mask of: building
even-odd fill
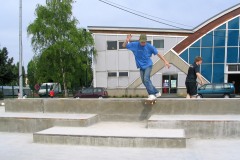
[[[192,30],[183,30],[148,28],[113,27],[104,27],[90,26],[88,27],[89,31],[93,33],[97,55],[93,61],[94,86],[99,87],[106,87],[111,95],[121,96],[122,95],[147,95],[145,88],[141,82],[140,75],[138,70],[135,65],[135,61],[132,52],[126,49],[122,48],[122,44],[125,40],[127,34],[132,34],[133,36],[132,40],[138,40],[140,34],[144,33],[147,34],[148,42],[154,45],[172,65],[171,69],[166,69],[162,61],[156,56],[152,57],[154,64],[151,78],[154,85],[164,93],[175,93],[182,94],[186,93],[185,86],[185,79],[189,64],[193,63],[195,57],[199,56],[203,57],[203,62],[201,66],[201,73],[203,76],[206,83],[230,82],[235,81],[236,93],[239,93],[240,79],[240,4],[239,4],[220,13],[204,22]]]

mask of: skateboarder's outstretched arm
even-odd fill
[[[166,65],[169,69],[171,65],[170,66],[169,62],[164,58],[165,57],[160,54],[162,53],[158,53],[157,56],[165,63],[165,67]]]
[[[128,35],[127,36],[127,37],[125,41],[122,45],[122,47],[124,47],[125,48],[127,44],[128,43],[129,43],[132,37],[132,35],[130,34]]]

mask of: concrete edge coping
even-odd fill
[[[24,118],[29,119],[33,118],[38,119],[68,119],[75,120],[73,119],[80,120],[93,118],[97,116],[97,114],[68,114],[64,113],[66,114],[49,113],[11,113],[7,112],[9,113],[0,114],[0,118]]]
[[[184,129],[135,129],[136,128],[126,130],[122,128],[118,130],[113,129],[109,128],[108,129],[104,128],[103,129],[99,128],[95,128],[87,127],[88,128],[80,127],[61,127],[57,126],[38,132],[34,133],[34,135],[45,135],[72,136],[82,136],[87,137],[91,136],[96,137],[113,137],[132,138],[132,137],[139,138],[184,138],[185,140],[185,133]]]
[[[150,121],[240,121],[240,116],[238,115],[153,115],[147,120]]]

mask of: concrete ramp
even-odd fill
[[[144,124],[134,123],[114,122],[103,122],[86,128],[82,127],[55,127],[44,130],[33,134],[33,139],[35,143],[40,143],[63,144],[79,145],[98,146],[124,147],[134,147],[157,148],[186,148],[186,142],[184,130],[180,129],[147,129]]]

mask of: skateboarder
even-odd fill
[[[142,81],[149,95],[147,100],[153,100],[161,96],[161,92],[158,91],[153,85],[150,79],[150,74],[152,70],[153,63],[151,59],[152,54],[156,55],[165,63],[165,67],[166,65],[169,69],[170,65],[169,62],[162,56],[154,46],[148,43],[147,42],[147,38],[146,34],[141,34],[138,42],[130,42],[132,37],[131,34],[129,35],[127,35],[127,37],[125,41],[122,46],[132,51],[135,57],[136,66],[140,69],[140,73]]]

